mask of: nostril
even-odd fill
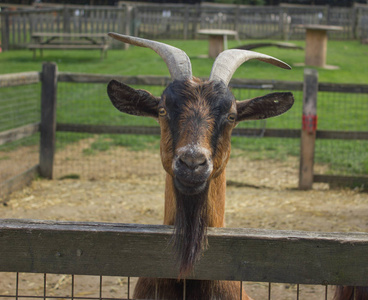
[[[183,155],[179,158],[179,162],[189,168],[194,170],[198,168],[198,167],[202,167],[207,165],[207,160],[204,154],[198,154],[196,155]]]
[[[179,158],[178,161],[180,164],[188,166],[187,165],[187,164],[183,158]]]

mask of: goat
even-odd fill
[[[170,72],[172,81],[166,88],[160,97],[156,97],[144,90],[137,90],[114,80],[110,81],[107,91],[113,105],[122,112],[138,116],[154,117],[159,123],[161,131],[160,151],[162,164],[166,172],[164,225],[174,225],[173,246],[179,267],[179,280],[165,279],[139,278],[133,296],[138,299],[183,299],[183,285],[185,285],[185,296],[189,299],[239,299],[241,292],[243,300],[250,299],[241,288],[239,283],[228,281],[211,281],[183,280],[192,270],[202,251],[207,246],[206,227],[224,227],[225,195],[226,182],[225,168],[230,156],[230,144],[232,130],[240,121],[263,119],[279,115],[290,109],[295,101],[291,93],[274,93],[244,101],[236,101],[228,86],[230,79],[237,68],[244,62],[250,59],[257,59],[287,69],[291,69],[287,64],[270,56],[244,50],[226,50],[219,55],[213,65],[209,80],[203,81],[192,76],[191,62],[185,52],[169,45],[150,40],[113,33],[109,33],[110,36],[120,41],[138,46],[150,48],[162,57]]]

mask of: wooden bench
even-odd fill
[[[99,33],[95,34],[89,33],[43,33],[33,33],[32,38],[33,42],[27,46],[29,50],[33,50],[33,57],[36,58],[36,50],[39,49],[41,57],[43,56],[43,49],[73,50],[75,49],[90,50],[96,49],[97,50],[101,50],[101,59],[106,57],[108,48],[107,39],[107,35]]]

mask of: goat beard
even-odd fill
[[[206,187],[202,192],[195,195],[186,195],[174,188],[176,197],[176,217],[174,225],[173,245],[179,267],[179,277],[183,277],[187,275],[191,272],[196,261],[198,260],[201,253],[207,246],[207,242],[208,210],[208,193],[209,187],[207,183]]]

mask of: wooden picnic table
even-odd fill
[[[233,36],[237,37],[238,35],[237,31],[230,30],[216,29],[202,29],[198,31],[198,34],[208,35],[209,39],[209,57],[213,58],[217,58],[218,54],[227,49],[227,36]]]
[[[327,42],[328,38],[327,31],[336,31],[343,30],[343,27],[339,26],[332,26],[326,25],[312,24],[310,25],[296,25],[295,28],[301,28],[306,30],[306,42],[305,61],[305,65],[310,66],[314,66],[324,68],[333,68],[333,66],[326,66]]]
[[[101,59],[106,56],[107,48],[108,50],[107,35],[104,33],[64,33],[42,32],[36,32],[32,34],[32,43],[28,45],[28,49],[35,51],[33,57],[36,58],[36,50],[40,48],[40,52],[41,58],[43,55],[43,49],[60,49],[64,50],[73,49],[82,49],[89,50],[94,49],[101,50]]]

